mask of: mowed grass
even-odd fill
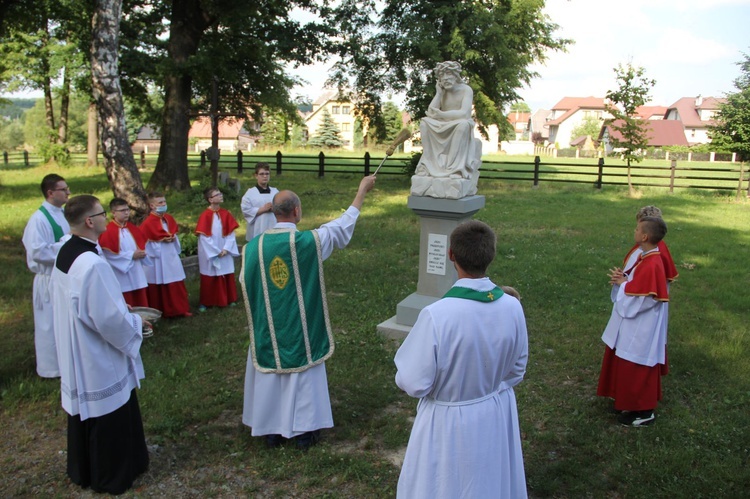
[[[683,190],[670,196],[664,189],[643,190],[630,198],[625,188],[606,187],[601,191],[573,184],[543,184],[537,189],[515,182],[479,181],[487,206],[474,217],[490,224],[498,232],[498,251],[489,273],[496,282],[515,286],[521,293],[530,335],[530,357],[526,378],[517,391],[528,486],[531,497],[743,497],[750,488],[748,410],[750,403],[750,373],[747,288],[750,209],[748,201],[717,192]],[[308,497],[393,497],[398,476],[398,457],[407,443],[416,403],[395,387],[393,357],[396,346],[377,335],[376,325],[394,315],[397,303],[417,288],[419,220],[406,206],[409,179],[386,175],[369,196],[349,248],[334,253],[325,266],[330,309],[337,342],[335,355],[327,365],[336,428],[323,431],[324,441],[305,455],[290,446],[270,452],[241,424],[242,392],[248,341],[245,315],[241,307],[210,311],[187,320],[161,321],[141,349],[147,373],[139,394],[148,442],[154,447],[151,469],[128,495]],[[30,299],[32,276],[26,269],[20,238],[27,218],[41,201],[37,183],[50,168],[0,171],[0,257],[6,273],[0,285],[2,419],[12,430],[3,447],[1,495],[76,494],[78,489],[67,482],[64,465],[65,415],[59,405],[59,383],[35,377]],[[672,288],[669,348],[670,374],[663,379],[664,395],[654,426],[635,430],[617,426],[609,401],[595,396],[603,347],[600,336],[611,312],[606,270],[620,262],[631,245],[636,210],[647,203],[661,207],[669,227],[667,240],[681,275]],[[322,179],[306,172],[272,177],[272,185],[297,191],[303,202],[302,228],[312,228],[340,214],[352,199],[359,179],[357,175],[329,175]],[[103,171],[75,167],[61,172],[76,193],[91,192],[108,202],[111,197]],[[167,195],[170,210],[182,225],[194,224],[203,206],[191,194]],[[197,306],[197,280],[188,282],[192,306]],[[240,176],[244,188],[252,184],[252,171]],[[225,203],[238,216],[239,198]]]

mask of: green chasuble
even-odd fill
[[[258,371],[268,373],[285,373],[300,372],[323,362],[333,354],[334,344],[327,306],[320,243],[316,231],[296,231],[292,229],[270,229],[247,243],[243,250],[243,263],[240,281],[247,310],[253,363]]]
[[[51,215],[46,208],[42,205],[39,209],[47,219],[52,227],[54,236],[55,242],[59,242],[64,235],[63,230],[60,226]]]

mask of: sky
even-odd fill
[[[518,93],[533,110],[541,108],[550,109],[564,97],[605,97],[607,91],[616,89],[614,68],[619,64],[631,63],[644,68],[646,77],[657,81],[650,94],[652,105],[670,106],[682,97],[722,97],[725,93],[734,91],[733,82],[739,75],[738,62],[743,59],[743,53],[750,54],[750,0],[547,0],[544,11],[559,28],[555,36],[575,40],[565,52],[549,52],[547,61],[542,65],[534,65],[532,69],[540,75]],[[314,99],[325,81],[325,70],[321,65],[298,69],[295,74],[309,81],[310,85],[299,87],[295,91]]]
[[[518,92],[532,109],[551,108],[564,97],[605,97],[606,91],[616,89],[614,68],[620,63],[644,67],[646,76],[657,81],[651,92],[651,105],[669,106],[682,97],[719,97],[734,90],[733,82],[739,75],[738,62],[743,59],[743,53],[750,54],[750,0],[547,0],[544,11],[559,28],[556,36],[575,40],[566,52],[550,52],[546,63],[532,67],[540,76]],[[304,86],[297,87],[294,92],[314,99],[319,95],[326,78],[325,64],[290,71],[310,82]],[[400,99],[396,95],[393,100],[400,104]]]

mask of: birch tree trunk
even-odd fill
[[[95,103],[91,102],[89,106],[88,113],[87,151],[87,166],[98,166],[98,125],[97,108]]]
[[[63,67],[63,80],[61,92],[61,100],[58,127],[58,140],[60,144],[67,144],[68,128],[68,115],[70,99],[70,81],[69,72],[67,67]]]
[[[91,66],[93,93],[99,116],[99,134],[105,162],[105,167],[114,196],[126,199],[131,208],[136,209],[138,220],[148,214],[148,205],[141,178],[128,139],[119,74],[118,48],[119,44],[119,25],[122,12],[122,0],[96,0],[92,22]]]

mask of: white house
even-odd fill
[[[311,112],[302,114],[307,131],[308,138],[316,135],[318,129],[322,123],[323,109],[327,110],[333,120],[336,124],[339,130],[339,136],[343,144],[343,149],[353,150],[354,146],[354,131],[355,117],[352,103],[346,100],[340,99],[337,90],[325,90],[317,100],[313,103]]]
[[[565,97],[554,106],[550,115],[547,119],[547,125],[549,132],[549,143],[553,144],[557,143],[560,148],[569,148],[573,129],[579,125],[587,118],[592,117],[601,120],[607,119],[613,117],[605,109],[605,99],[596,97]]]
[[[683,97],[667,108],[664,120],[677,120],[682,122],[686,139],[690,145],[709,143],[710,139],[708,135],[709,127],[715,123],[714,118],[716,114],[719,110],[720,104],[726,103],[726,99],[722,98],[706,97],[697,96],[699,97]]]

